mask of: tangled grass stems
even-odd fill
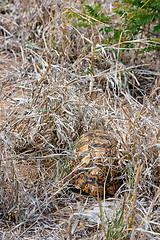
[[[3,239],[24,239],[39,238],[64,239],[68,237],[68,221],[69,217],[89,208],[97,203],[97,199],[73,193],[68,188],[68,182],[71,175],[69,171],[73,142],[83,133],[89,130],[98,128],[113,132],[118,142],[117,146],[119,163],[123,176],[124,183],[115,197],[122,203],[121,207],[115,203],[113,222],[103,220],[99,227],[91,222],[79,220],[79,224],[72,235],[72,239],[81,237],[81,239],[101,237],[106,240],[112,234],[118,239],[124,239],[128,236],[143,239],[158,238],[160,216],[159,201],[159,113],[159,70],[157,70],[156,53],[141,54],[137,60],[136,55],[140,44],[149,44],[145,38],[135,39],[131,43],[136,45],[122,54],[122,42],[108,45],[104,44],[107,36],[98,31],[102,24],[96,20],[97,25],[91,26],[95,17],[90,18],[90,24],[88,28],[76,26],[66,14],[71,8],[75,11],[81,11],[81,5],[76,1],[69,2],[37,1],[20,4],[19,0],[15,0],[14,4],[8,0],[0,8],[1,13],[0,46],[0,66],[1,70],[0,89],[0,188],[0,226],[1,224],[0,234]],[[105,209],[101,208],[99,216],[104,216]],[[107,1],[102,7],[109,10]],[[111,205],[115,201],[109,199]],[[73,217],[71,224],[76,221]],[[120,235],[116,234],[121,229]],[[141,174],[137,175],[139,169]]]

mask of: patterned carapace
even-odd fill
[[[71,167],[72,173],[70,182],[74,188],[82,191],[82,193],[88,194],[93,196],[97,196],[97,192],[98,190],[99,196],[103,196],[104,192],[108,195],[113,195],[118,189],[122,183],[122,181],[120,177],[120,173],[117,166],[118,162],[116,155],[117,142],[112,135],[105,132],[101,130],[96,130],[94,131],[90,131],[82,135],[79,140],[75,142],[74,148],[75,148],[74,152],[74,156],[71,162]]]

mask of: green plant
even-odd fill
[[[122,4],[118,4],[118,6],[113,11],[121,17],[121,22],[119,26],[122,31],[123,28],[124,32],[128,32],[129,34],[125,36],[125,40],[130,41],[131,41],[137,37],[140,39],[144,39],[145,37],[145,41],[141,41],[139,46],[139,50],[135,52],[140,53],[146,51],[150,51],[156,49],[156,50],[160,50],[160,38],[159,40],[160,32],[160,15],[159,0],[132,0],[126,1],[128,0],[122,0]],[[143,43],[144,47],[142,49],[142,45]],[[132,47],[131,44],[130,47]]]
[[[75,19],[77,20],[74,24],[75,26],[82,27],[90,27],[98,24],[99,23],[106,23],[111,21],[110,17],[106,16],[105,15],[100,9],[101,9],[101,5],[100,3],[94,8],[90,5],[84,5],[80,4],[82,8],[82,13],[76,12],[71,8],[68,9],[68,16],[70,19],[71,17],[73,21]]]
[[[160,23],[158,20],[160,14],[159,1],[159,0],[131,0],[122,0],[122,4],[118,4],[118,7],[114,9],[114,12],[118,14],[124,21],[125,25],[125,29],[131,31],[134,36],[138,34],[143,32],[149,37],[152,35],[157,34],[160,30]],[[150,26],[152,22],[153,26]]]
[[[107,226],[106,239],[113,240],[111,239],[115,240],[117,239],[117,240],[121,238],[124,228],[124,226],[125,224],[121,222],[121,214],[122,210],[118,210],[120,211],[116,212],[116,215],[112,222],[111,222],[106,213],[105,214],[107,221]]]
[[[92,44],[106,44],[106,46],[109,44],[117,44],[117,49],[119,45],[120,51],[129,50],[130,48],[134,49],[137,43],[136,38],[137,36],[139,40],[139,49],[137,53],[141,52],[145,50],[150,51],[155,49],[160,50],[160,41],[159,37],[160,33],[160,24],[159,17],[160,19],[159,1],[157,0],[139,1],[141,0],[122,0],[122,4],[117,4],[117,7],[113,10],[115,14],[111,16],[107,16],[102,12],[100,3],[94,7],[90,5],[81,5],[82,9],[82,12],[76,12],[70,8],[68,10],[68,18],[70,18],[73,23],[73,25],[78,27],[93,28],[95,25],[98,26],[98,31],[101,32],[104,37],[98,42]],[[116,50],[115,45],[112,50]],[[141,36],[138,35],[141,34]]]
[[[60,180],[70,172],[70,163],[71,159],[69,156],[66,160],[65,158],[65,154],[58,162],[59,162],[59,180]],[[69,151],[71,154],[73,150],[72,149],[72,145],[70,142],[69,147]],[[56,158],[55,160],[57,161]]]

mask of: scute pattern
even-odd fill
[[[100,196],[104,195],[104,188],[107,195],[113,195],[118,189],[122,183],[122,180],[119,178],[120,174],[118,171],[117,166],[116,152],[117,142],[113,137],[113,136],[101,130],[94,130],[96,131],[91,131],[84,134],[79,139],[75,144],[74,156],[71,162],[71,170],[73,171],[72,176],[70,182],[76,189],[80,189],[83,193],[88,194],[93,196],[97,196],[97,189]]]

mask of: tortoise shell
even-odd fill
[[[101,130],[96,130],[94,131],[90,131],[82,135],[76,142],[74,146],[74,155],[71,161],[71,165],[72,175],[70,182],[74,188],[72,189],[79,189],[83,193],[88,194],[93,196],[97,196],[97,192],[101,196],[103,196],[104,192],[112,197],[118,189],[122,183],[118,169],[116,165],[118,164],[118,160],[116,157],[116,152],[117,142],[113,136]]]

